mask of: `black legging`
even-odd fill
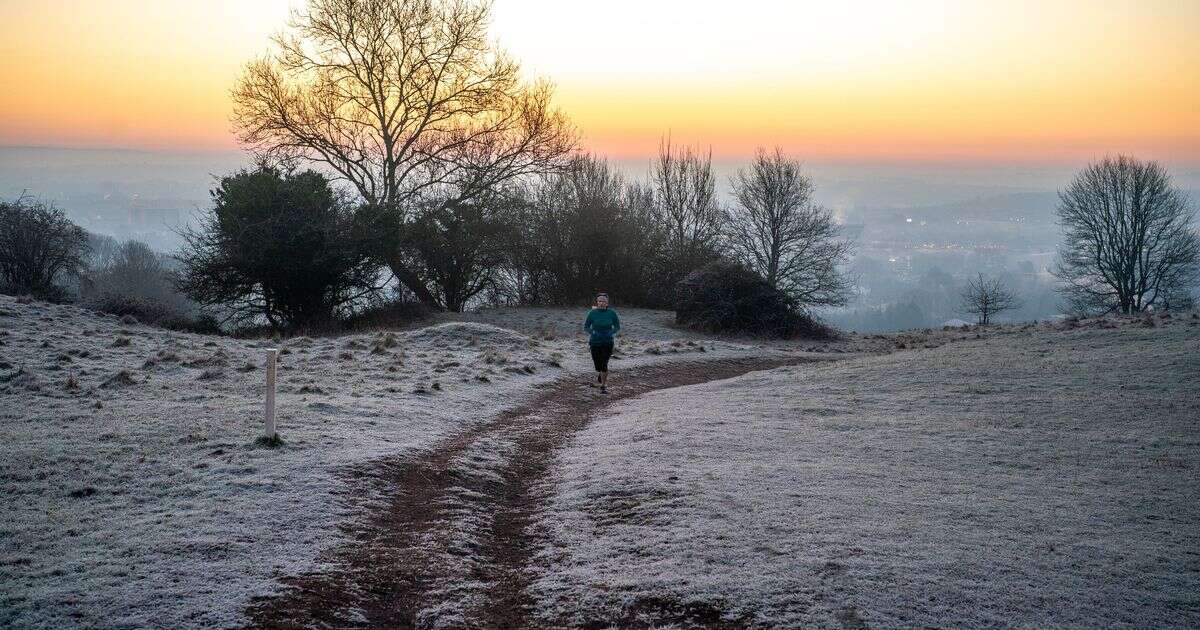
[[[608,372],[608,363],[614,348],[614,344],[610,341],[609,343],[591,344],[590,349],[596,372]]]

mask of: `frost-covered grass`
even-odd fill
[[[487,314],[453,319],[422,329],[318,339],[294,338],[279,342],[208,337],[160,330],[79,309],[0,297],[0,612],[0,627],[27,626],[179,627],[239,625],[246,600],[276,588],[275,577],[313,569],[318,552],[335,544],[354,498],[345,501],[339,469],[379,457],[415,453],[519,403],[535,384],[590,368],[582,333],[567,323],[582,319],[583,311],[514,309],[490,319],[526,333],[491,325]],[[657,324],[670,314],[650,311],[624,313],[627,333],[613,367],[669,358],[747,352],[746,346],[690,337]],[[261,433],[265,347],[282,346],[277,407],[283,446],[267,449],[254,444]],[[551,315],[563,324],[560,331],[536,335]]]
[[[0,627],[163,627],[240,625],[247,600],[279,588],[275,577],[319,569],[318,552],[335,546],[360,497],[347,497],[343,469],[377,458],[414,455],[520,404],[537,383],[590,371],[579,309],[493,309],[478,314],[438,316],[434,325],[412,330],[282,341],[218,338],[166,331],[79,309],[0,297],[0,623]],[[620,387],[621,367],[649,362],[775,352],[783,348],[844,352],[935,345],[972,338],[972,331],[941,331],[890,336],[852,337],[839,342],[770,344],[716,340],[673,329],[668,312],[620,308],[624,329],[613,363],[615,387]],[[282,446],[260,447],[264,349],[282,346],[278,406]],[[483,475],[487,457],[511,455],[497,442],[468,453]],[[459,542],[470,543],[474,525],[466,521]],[[478,593],[464,582],[440,587]],[[452,616],[459,608],[429,613]]]
[[[1011,328],[945,347],[755,373],[731,380],[656,392],[619,405],[578,434],[546,488],[551,498],[534,531],[548,537],[549,547],[539,558],[536,596],[545,622],[634,621],[639,613],[687,615],[689,609],[774,627],[1056,627],[1196,627],[1200,620],[1200,321],[1177,318],[1119,322],[1108,320]]]

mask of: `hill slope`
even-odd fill
[[[339,528],[362,507],[338,475],[349,466],[381,457],[414,454],[520,403],[540,384],[591,368],[576,325],[582,313],[557,313],[563,329],[553,332],[539,317],[526,317],[528,335],[481,321],[453,321],[406,332],[367,334],[321,339],[245,340],[184,334],[140,325],[70,306],[21,301],[0,295],[0,590],[0,626],[238,625],[247,599],[276,590],[275,577],[319,568],[318,551],[335,545],[345,534]],[[631,312],[616,366],[694,356],[738,355],[754,350],[746,345],[670,336],[661,312]],[[282,346],[278,404],[282,449],[256,447],[262,421],[264,353],[268,346]]]
[[[419,620],[434,626],[493,613],[479,602],[514,601],[545,621],[652,621],[844,624],[906,624],[1001,623],[1011,606],[1035,611],[1028,623],[1119,623],[1135,614],[1168,625],[1195,619],[1195,537],[1183,525],[1196,519],[1198,320],[1091,321],[1064,332],[1048,325],[859,336],[832,343],[730,343],[672,329],[666,312],[627,310],[615,375],[615,399],[775,364],[838,359],[699,386],[669,389],[613,405],[585,385],[590,368],[577,326],[582,313],[564,309],[500,309],[408,331],[277,342],[206,337],[150,328],[70,307],[0,298],[0,626],[239,626],[255,596],[278,594],[289,576],[329,576],[347,559],[356,572],[355,536],[413,485],[356,483],[355,475],[378,468],[413,472],[429,492],[406,516],[446,512],[422,540],[397,551],[435,576]],[[283,448],[260,448],[263,350],[282,345],[279,404]],[[536,527],[504,526],[504,505]],[[1062,588],[1048,590],[1047,576],[1064,580]],[[1125,581],[1097,583],[1097,571]]]
[[[983,338],[931,349],[752,373],[740,378],[646,394],[596,418],[561,456],[536,529],[549,541],[537,561],[536,595],[544,622],[576,624],[607,621],[751,624],[779,627],[1195,627],[1200,620],[1200,358],[1200,319],[1155,322],[1094,320],[1077,329],[1007,328]]]

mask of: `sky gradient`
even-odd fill
[[[616,157],[649,155],[665,132],[681,142],[711,146],[716,156],[743,157],[759,146],[780,146],[792,153],[816,160],[938,161],[943,160],[1019,163],[1074,163],[1116,151],[1188,165],[1200,164],[1200,3],[1190,0],[1131,2],[1055,0],[1048,1],[774,2],[751,0],[735,3],[613,1],[587,4],[546,0],[495,0],[493,34],[533,75],[548,77],[558,85],[558,103],[580,127],[587,148]],[[193,150],[234,148],[228,92],[245,62],[267,50],[269,36],[282,28],[293,1],[177,0],[3,0],[0,4],[0,145],[121,147]]]

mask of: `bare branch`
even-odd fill
[[[1079,173],[1066,190],[1060,192],[1058,215],[1065,234],[1055,273],[1063,283],[1062,290],[1073,310],[1084,312],[1116,312],[1131,314],[1161,304],[1165,296],[1176,296],[1174,302],[1180,303],[1200,273],[1200,240],[1192,228],[1192,213],[1182,193],[1172,187],[1168,172],[1158,162],[1142,162],[1127,156],[1117,156],[1091,165]]]
[[[976,278],[970,279],[962,294],[963,312],[976,315],[979,325],[988,325],[994,316],[1005,311],[1020,308],[1022,303],[999,278],[986,278],[980,273]]]
[[[760,148],[749,170],[740,169],[731,182],[737,205],[727,226],[726,239],[735,257],[748,267],[758,272],[772,285],[788,293],[804,306],[845,304],[850,292],[850,282],[839,269],[849,258],[851,244],[842,238],[831,213],[814,202],[812,198],[814,188],[810,178],[802,172],[800,161],[788,158],[777,147],[771,154]]]

